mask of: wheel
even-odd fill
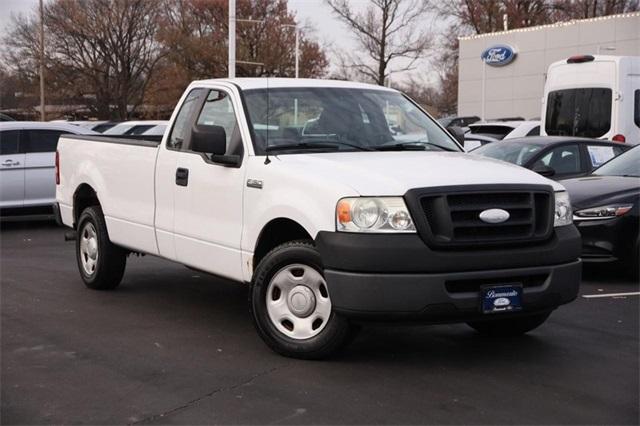
[[[78,232],[76,240],[76,254],[79,271],[86,286],[92,289],[103,290],[115,289],[120,283],[123,276],[126,264],[126,251],[112,243],[109,239],[102,211],[99,206],[90,206],[83,211],[78,222]]]
[[[318,359],[327,357],[342,348],[353,336],[352,328],[346,319],[332,311],[331,302],[323,272],[321,258],[312,243],[304,241],[296,241],[283,244],[270,251],[260,262],[254,274],[249,303],[253,320],[259,334],[266,344],[275,351],[285,356],[304,359]]]
[[[466,323],[471,327],[483,335],[496,336],[516,336],[524,334],[538,327],[544,323],[550,315],[550,312],[522,317],[472,322]]]

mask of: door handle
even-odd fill
[[[187,186],[188,184],[189,170],[184,168],[178,168],[176,171],[176,184],[179,186]]]

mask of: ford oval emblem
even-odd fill
[[[481,55],[481,59],[488,65],[493,66],[503,66],[508,64],[514,60],[516,55],[516,51],[513,47],[506,45],[496,45],[486,49]]]
[[[509,219],[510,215],[506,210],[500,209],[489,209],[482,211],[479,215],[480,220],[486,223],[493,224],[503,223]]]
[[[510,304],[510,300],[507,298],[502,297],[494,300],[493,304],[497,307],[502,307],[507,306]]]

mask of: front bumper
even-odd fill
[[[469,321],[485,318],[480,312],[480,292],[482,286],[521,283],[523,287],[523,311],[505,316],[518,316],[551,310],[576,298],[581,280],[580,237],[574,226],[558,228],[552,240],[538,245],[504,249],[457,251],[432,250],[416,235],[372,235],[320,232],[315,242],[323,260],[326,279],[334,310],[350,317],[392,319],[418,319],[433,322],[448,322]]]
[[[582,237],[582,257],[585,262],[611,262],[619,260],[630,260],[635,256],[637,262],[639,239],[639,220],[637,216],[629,215],[615,218],[599,220],[586,220],[576,221],[575,223]]]

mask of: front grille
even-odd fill
[[[411,203],[420,210],[418,214],[425,219],[420,227],[420,221],[416,221],[424,238],[433,245],[447,247],[488,246],[501,244],[531,242],[549,238],[553,225],[553,198],[551,188],[536,186],[535,187],[502,189],[494,187],[490,189],[476,188],[470,189],[460,188],[438,191],[429,190],[419,191],[412,190],[408,196],[414,196],[417,202]],[[501,209],[509,212],[509,218],[501,223],[486,223],[480,219],[480,213],[490,209]]]

